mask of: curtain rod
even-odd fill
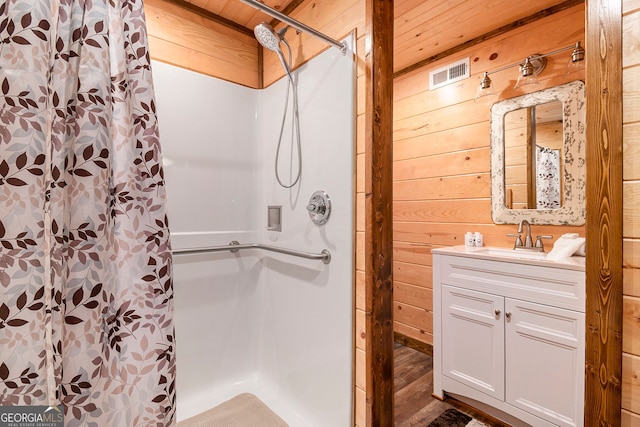
[[[256,0],[240,0],[240,1],[261,11],[279,20],[300,31],[308,33],[339,49],[342,54],[346,54],[347,47],[345,43],[341,43],[314,29],[280,12]]]

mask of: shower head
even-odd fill
[[[287,64],[283,55],[282,49],[280,47],[280,43],[283,42],[289,50],[289,62],[291,62],[291,50],[288,44],[284,38],[284,35],[289,27],[286,26],[276,32],[268,23],[263,22],[254,27],[254,33],[258,42],[265,48],[275,52],[278,56],[283,67],[290,80],[293,82],[293,78],[290,69],[290,64]]]
[[[280,43],[282,39],[282,35],[276,33],[272,26],[264,22],[263,22],[254,27],[254,33],[257,40],[262,46],[272,51],[277,52],[281,51],[280,47]]]

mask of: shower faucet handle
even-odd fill
[[[327,193],[322,190],[318,190],[312,194],[306,207],[306,208],[313,223],[317,225],[323,225],[327,222],[331,212],[331,201]]]
[[[321,199],[315,198],[306,206],[306,209],[311,213],[316,213],[320,214],[324,212],[326,208],[327,207],[323,204]]]

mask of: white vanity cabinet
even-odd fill
[[[441,397],[446,393],[472,404],[489,413],[498,409],[492,414],[514,425],[520,422],[536,426],[583,426],[584,366],[584,262],[567,263],[488,256],[485,251],[465,251],[463,247],[433,250],[434,285],[434,394]]]

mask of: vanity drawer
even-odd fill
[[[581,312],[585,312],[585,273],[581,271],[511,262],[496,261],[456,256],[443,255],[441,257],[440,278],[442,284],[457,286],[465,288],[554,306]]]

